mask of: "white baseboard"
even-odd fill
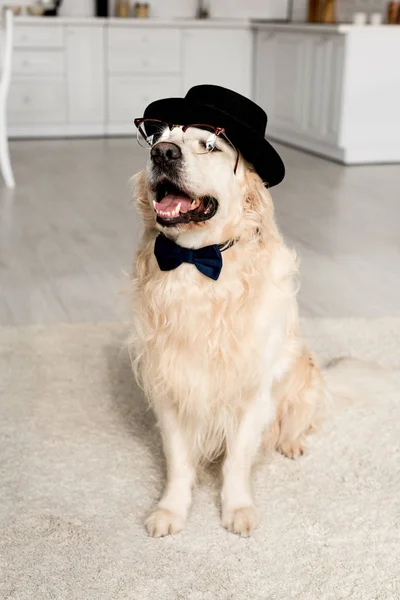
[[[288,133],[279,129],[271,128],[268,132],[268,139],[283,143],[332,160],[347,165],[400,163],[400,141],[393,143],[386,143],[383,141],[372,141],[367,144],[354,144],[343,147],[337,146],[314,140],[302,135],[297,135],[292,132]]]
[[[387,143],[383,141],[372,141],[367,144],[357,144],[346,147],[345,152],[344,163],[348,165],[355,164],[377,164],[400,163],[400,141],[393,143]]]
[[[21,126],[12,125],[8,127],[8,135],[10,139],[39,138],[58,138],[66,137],[105,136],[105,123],[99,124],[87,124],[83,125],[69,124],[49,124],[27,125],[19,125]]]
[[[9,126],[8,131],[9,139],[49,138],[105,136],[135,136],[135,127],[131,124],[105,124],[107,123],[85,125],[67,124],[50,124],[22,125],[18,126],[14,125]]]
[[[136,136],[136,130],[133,124],[129,123],[129,124],[120,123],[122,124],[109,123],[105,125],[105,131],[107,135],[114,136],[112,135],[121,136]]]
[[[344,152],[343,148],[308,138],[302,135],[296,134],[292,132],[289,133],[279,129],[271,127],[270,129],[267,129],[267,138],[279,142],[301,149],[326,158],[329,158],[337,162],[344,163]]]

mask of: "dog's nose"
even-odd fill
[[[158,165],[170,163],[179,159],[182,157],[182,153],[180,147],[174,143],[166,142],[159,142],[152,147],[151,152],[151,157],[154,163],[158,164]]]

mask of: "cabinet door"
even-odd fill
[[[64,52],[60,49],[51,51],[43,49],[38,50],[20,49],[16,49],[13,58],[13,74],[17,75],[25,75],[34,77],[43,75],[46,76],[64,76]]]
[[[68,26],[66,34],[66,55],[67,73],[68,107],[69,123],[76,124],[99,123],[104,122],[104,35],[102,27],[90,26]]]
[[[63,48],[63,28],[61,24],[54,19],[51,23],[46,25],[42,24],[41,20],[33,20],[29,19],[25,24],[20,24],[17,19],[15,30],[14,41],[14,48]]]
[[[14,125],[18,126],[24,124],[34,125],[41,124],[57,124],[64,123],[66,119],[65,89],[63,78],[57,77],[48,77],[38,76],[34,78],[30,77],[15,77],[12,81],[8,103],[8,114],[10,126]]]
[[[183,34],[183,82],[184,94],[192,86],[200,84],[215,84],[232,89],[248,97],[251,95],[252,53],[251,31],[236,29],[227,30],[211,28],[209,29],[188,29]]]
[[[344,54],[344,41],[343,36],[335,35],[317,36],[312,34],[307,41],[305,64],[305,90],[303,116],[303,127],[306,134],[314,139],[329,142],[337,142],[339,132]]]
[[[260,31],[257,37],[256,52],[255,93],[256,101],[266,110],[271,128],[293,132],[300,132],[302,128],[302,118],[304,90],[305,44],[304,35],[295,33],[267,32]]]
[[[265,110],[270,121],[274,99],[274,90],[275,54],[276,34],[273,32],[258,31],[256,34],[255,53],[254,80],[254,101]]]
[[[116,125],[121,126],[111,131],[126,132],[134,135],[134,127],[133,123],[134,119],[143,115],[144,110],[149,103],[160,98],[181,96],[180,76],[169,76],[154,76],[150,77],[136,76],[132,77],[120,76],[110,76],[108,84],[108,121],[111,126]]]
[[[180,69],[180,47],[181,35],[178,29],[149,28],[115,27],[107,27],[108,35],[108,72],[113,75],[140,73],[147,74],[178,73]]]
[[[275,138],[294,142],[308,139],[323,143],[337,143],[340,119],[344,45],[343,37],[335,34],[322,37],[316,33],[302,34],[291,32],[286,33],[278,31],[261,31],[257,34],[256,49],[255,86],[255,100],[267,111],[269,122],[268,129]]]

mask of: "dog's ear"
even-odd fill
[[[259,176],[252,169],[247,169],[245,176],[245,183],[244,206],[245,218],[250,227],[258,229],[261,234],[272,227],[274,222],[274,209],[271,195]]]
[[[133,187],[133,199],[136,205],[137,212],[143,221],[146,229],[154,228],[155,224],[155,214],[150,205],[149,198],[149,190],[147,181],[146,172],[143,170],[132,177]]]
[[[273,211],[273,206],[272,199],[267,186],[261,179],[257,173],[250,169],[246,170],[245,179],[246,190],[245,199],[245,204],[250,208],[260,211]]]

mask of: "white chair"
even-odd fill
[[[15,181],[11,165],[8,146],[7,125],[7,101],[11,77],[13,40],[13,14],[11,10],[6,10],[4,14],[3,30],[2,35],[2,57],[0,87],[0,168],[5,183],[8,188],[15,188]]]

